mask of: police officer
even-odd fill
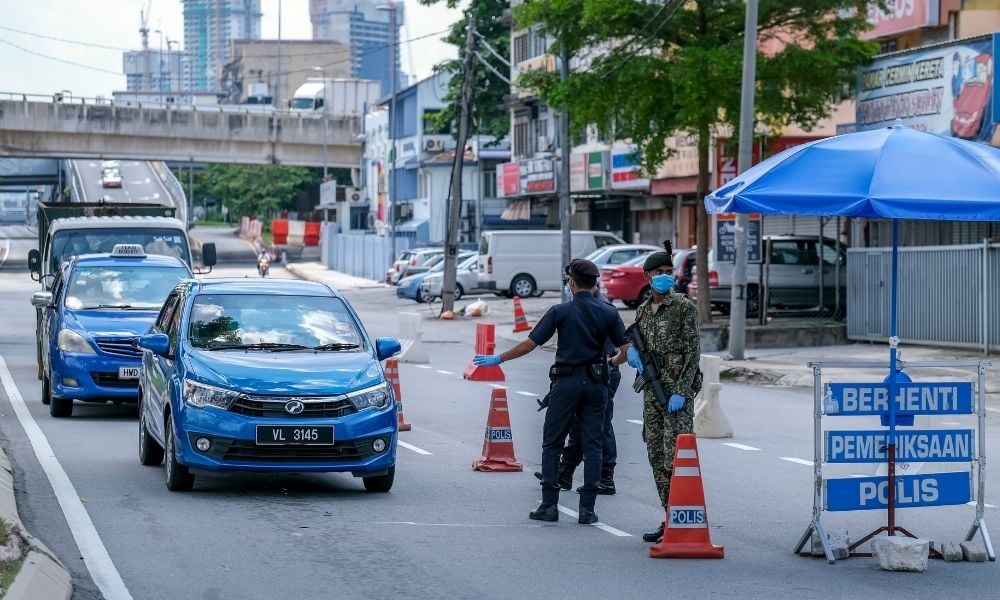
[[[616,310],[592,293],[600,273],[594,262],[575,258],[566,268],[567,279],[573,296],[572,301],[556,305],[549,309],[524,341],[502,354],[474,356],[476,365],[494,365],[523,356],[549,340],[558,331],[558,341],[555,364],[550,368],[551,387],[543,429],[542,464],[543,499],[540,506],[528,514],[531,519],[551,522],[558,521],[558,466],[565,439],[575,417],[579,417],[584,460],[584,484],[581,489],[578,522],[582,524],[597,523],[598,517],[594,510],[600,477],[602,446],[601,440],[608,392],[608,365],[603,348],[607,338],[622,351],[627,345],[623,323]]]
[[[611,360],[619,353],[610,340],[605,341],[604,351],[608,358],[610,378],[602,437],[602,468],[597,493],[604,495],[615,495],[616,489],[613,477],[617,455],[617,447],[613,424],[613,400],[621,380],[620,368]],[[559,463],[557,483],[563,491],[571,489],[574,471],[584,459],[579,420],[575,418]],[[593,294],[613,307],[613,303],[595,287]],[[536,471],[535,476],[542,480],[542,474]],[[582,486],[576,490],[582,493]]]
[[[685,295],[672,292],[675,282],[673,274],[671,244],[667,240],[664,244],[665,250],[651,254],[643,264],[644,276],[650,282],[651,296],[637,308],[635,321],[649,351],[655,353],[663,367],[661,379],[669,399],[666,406],[662,406],[657,400],[650,386],[646,387],[643,398],[643,434],[649,461],[661,503],[665,509],[668,504],[670,480],[672,474],[677,435],[693,432],[694,398],[700,385],[700,336],[698,316],[695,306]],[[626,352],[628,363],[642,373],[643,367],[636,348],[629,347]],[[642,535],[645,542],[656,542],[662,537],[664,526],[662,522],[657,529]]]

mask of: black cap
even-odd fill
[[[600,272],[597,266],[591,261],[586,259],[578,258],[572,260],[566,268],[565,273],[571,276],[575,275],[580,276],[597,278],[600,277]]]

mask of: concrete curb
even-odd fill
[[[68,600],[72,595],[73,589],[70,573],[46,546],[39,540],[25,532],[18,514],[14,492],[13,476],[11,464],[4,451],[0,448],[0,518],[21,530],[29,549],[21,568],[10,587],[3,596],[6,600]]]

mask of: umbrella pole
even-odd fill
[[[889,413],[888,417],[889,431],[889,442],[887,450],[888,470],[888,494],[887,527],[889,536],[895,536],[895,507],[896,485],[895,479],[896,455],[896,437],[895,433],[897,408],[896,404],[897,376],[897,348],[898,344],[897,323],[898,279],[898,220],[893,218],[892,225],[891,293],[890,318],[890,336],[889,340],[890,350],[889,379]]]

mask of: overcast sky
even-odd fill
[[[0,92],[49,94],[66,89],[78,96],[94,97],[100,95],[110,97],[112,91],[125,89],[125,78],[122,73],[122,50],[140,48],[140,10],[151,1],[149,28],[162,30],[164,49],[168,40],[183,41],[183,16],[181,0],[0,0],[0,73],[2,77]],[[447,9],[442,4],[427,8],[414,0],[406,0],[407,26],[399,33],[402,41],[443,30],[461,17],[460,11]],[[403,44],[401,56],[403,69],[422,78],[428,76],[436,63],[455,56],[455,49],[435,36]],[[310,39],[311,33],[307,0],[282,0],[282,39]],[[262,34],[265,39],[278,39],[278,0],[262,0]],[[152,48],[160,47],[160,34],[151,33],[149,43]],[[113,48],[99,48],[69,42],[80,42]],[[57,62],[54,58],[75,63]]]

